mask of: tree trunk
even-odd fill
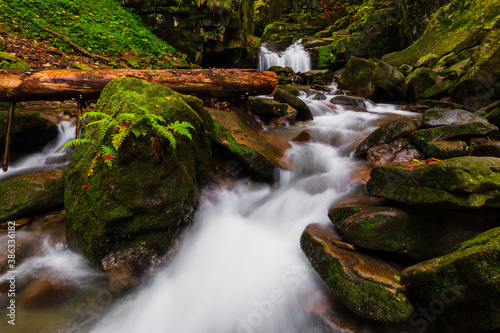
[[[180,93],[201,96],[228,96],[251,95],[271,94],[277,83],[276,74],[272,72],[263,72],[253,69],[178,69],[156,70],[110,69],[108,70],[44,70],[40,71],[6,70],[0,70],[0,101],[60,100],[75,98],[96,99],[107,83],[116,78],[130,77],[164,85]]]

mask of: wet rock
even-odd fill
[[[472,148],[474,155],[479,156],[490,156],[500,158],[500,140],[496,140],[492,139],[491,140],[487,140],[487,142],[479,144],[480,145],[471,146],[474,148]]]
[[[444,140],[457,137],[472,136],[480,136],[487,135],[492,132],[498,130],[498,128],[492,124],[481,121],[479,122],[471,122],[462,124],[437,127],[434,128],[422,129],[412,132],[409,136],[410,140],[420,149],[430,156],[431,156],[433,145],[439,141],[437,140]]]
[[[432,157],[439,159],[448,159],[450,158],[464,156],[468,154],[467,149],[468,146],[466,142],[459,140],[445,140],[447,141],[428,142],[421,148],[427,156]]]
[[[288,104],[297,110],[297,114],[296,119],[298,121],[302,121],[313,120],[312,114],[308,106],[299,98],[284,90],[280,89],[276,89],[273,96],[275,100],[284,103]]]
[[[313,100],[325,100],[328,98],[322,93],[316,92],[318,93],[315,93],[309,96],[307,96]]]
[[[413,309],[406,298],[404,289],[396,279],[399,272],[386,263],[368,256],[336,246],[332,242],[336,237],[330,227],[311,223],[304,231],[301,238],[301,247],[312,265],[332,292],[340,298],[349,309],[359,316],[387,323],[398,322],[404,322],[410,315]]]
[[[63,205],[64,189],[62,175],[62,170],[52,170],[32,175],[22,176],[11,179],[0,184],[0,222],[11,220],[24,215],[38,212]]]
[[[402,282],[407,286],[409,291],[419,302],[424,307],[439,310],[436,314],[440,325],[449,332],[483,332],[500,328],[500,286],[498,274],[500,270],[500,228],[495,228],[461,244],[447,255],[426,261],[407,268],[402,273]]]
[[[285,116],[288,108],[288,104],[283,103],[279,103],[275,101],[258,98],[251,98],[248,102],[249,111],[259,117],[263,122],[268,123],[272,120]]]
[[[309,130],[303,130],[296,136],[292,139],[292,141],[297,142],[307,142],[311,140],[311,134]]]
[[[448,109],[463,109],[463,106],[459,104],[448,101],[436,100],[427,99],[417,100],[417,104],[424,106],[431,109],[431,108]]]
[[[403,99],[406,95],[407,88],[404,75],[395,68],[384,62],[376,59],[368,60],[352,56],[349,60],[344,69],[340,82],[342,89],[347,89],[362,97],[370,99],[381,98],[386,97],[394,99]]]
[[[215,129],[214,143],[219,152],[234,160],[240,168],[247,170],[250,174],[256,178],[270,182],[274,182],[274,171],[277,167],[288,169],[290,165],[283,159],[285,151],[290,146],[285,140],[275,136],[271,133],[264,133],[261,127],[251,118],[245,116],[243,112],[232,111],[230,112],[219,111],[206,108],[212,118]]]
[[[45,163],[45,164],[50,165],[54,165],[66,163],[70,160],[72,154],[72,150],[67,149],[69,150],[68,151],[64,153],[55,155],[52,155],[46,158]]]
[[[329,217],[341,232],[343,240],[354,245],[368,249],[407,255],[418,260],[424,260],[440,256],[453,247],[473,237],[498,225],[498,213],[493,209],[469,210],[426,210],[396,207],[339,207],[329,212]]]
[[[500,124],[500,100],[493,103],[492,103],[481,109],[476,112],[479,116],[483,117],[489,121],[491,123],[498,127]]]
[[[14,113],[11,138],[11,150],[14,151],[26,152],[35,148],[42,147],[49,141],[57,136],[58,132],[56,124],[48,121],[46,116],[39,112],[32,111],[23,113],[19,112]],[[0,111],[0,153],[3,154],[5,146],[5,141],[7,129],[7,111]]]
[[[340,95],[338,96],[334,96],[330,101],[330,103],[335,104],[358,106],[363,108],[367,107],[366,103],[367,101],[372,103],[374,102],[372,102],[360,97],[344,95]]]
[[[369,149],[366,153],[366,158],[368,165],[372,166],[384,164],[389,163],[393,161],[396,155],[393,147],[387,144],[383,144]]]
[[[402,163],[398,165],[388,164],[377,166],[372,169],[371,178],[366,185],[369,194],[416,206],[461,208],[500,207],[500,177],[498,171],[500,167],[500,159],[492,157],[482,157],[464,156],[436,162],[408,163]]]
[[[283,85],[292,83],[293,77],[295,76],[295,72],[294,71],[291,67],[271,66],[268,70],[276,73],[278,78],[278,84]]]
[[[19,304],[28,308],[42,308],[55,306],[70,299],[76,292],[75,286],[69,281],[48,273],[44,273],[42,276],[32,281],[23,289],[19,299]]]
[[[389,143],[401,137],[405,137],[417,129],[414,123],[410,118],[406,117],[401,117],[384,125],[380,127],[373,132],[362,142],[359,145],[356,149],[355,154],[356,156],[360,157],[364,156],[369,149],[376,146],[384,144]]]
[[[322,85],[326,85],[330,84],[333,80],[334,75],[333,71],[332,71],[328,69],[322,69],[320,70],[311,70],[301,74],[301,78],[302,77],[306,80],[306,84],[312,85],[317,84]]]
[[[40,236],[31,232],[20,230],[16,231],[16,250],[15,257],[16,265],[18,265],[25,259],[40,253],[42,249],[42,244]],[[0,235],[0,246],[5,250],[0,253],[0,275],[2,275],[9,270],[8,261],[8,251],[7,251],[9,238],[8,238],[7,234],[2,232]],[[5,291],[0,286],[0,293]]]
[[[486,119],[475,114],[465,110],[453,109],[452,110],[446,109],[435,108],[427,110],[423,113],[419,121],[418,126],[421,129],[439,127],[441,126],[458,125],[466,124],[475,122],[482,123],[489,123]]]

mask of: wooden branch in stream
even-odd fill
[[[180,93],[201,96],[233,96],[271,94],[277,83],[276,74],[272,72],[265,72],[254,69],[177,69],[155,70],[111,69],[103,70],[78,70],[31,70],[27,71],[19,70],[0,70],[0,101],[62,100],[75,98],[94,99],[98,98],[102,90],[108,82],[117,78],[130,77],[164,85]]]

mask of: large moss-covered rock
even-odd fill
[[[17,177],[4,182],[0,183],[0,222],[10,220],[28,214],[35,213],[63,205],[64,189],[61,170],[51,170],[41,173],[30,175]]]
[[[315,269],[332,292],[340,298],[351,311],[364,318],[368,318],[387,323],[396,322],[404,322],[410,315],[413,309],[406,297],[404,287],[396,280],[400,273],[388,264],[374,258],[351,251],[335,245],[335,235],[330,227],[317,224],[311,224],[306,228],[301,237],[301,248]]]
[[[401,137],[406,137],[411,133],[416,130],[416,126],[410,118],[406,117],[401,117],[380,127],[373,132],[364,140],[357,147],[355,152],[356,156],[364,156],[369,149],[380,145],[390,143],[395,140]]]
[[[377,166],[371,170],[371,178],[366,185],[369,194],[416,206],[461,208],[500,207],[500,159],[492,157],[479,157],[465,156],[432,163],[401,163],[396,165],[388,164]]]
[[[352,56],[349,60],[342,73],[340,83],[342,88],[347,89],[362,97],[370,99],[381,98],[386,98],[401,99],[406,96],[407,88],[404,75],[395,68],[387,63],[376,59],[368,60]]]
[[[239,110],[235,110],[228,112],[206,108],[212,119],[215,129],[213,141],[216,148],[226,159],[230,159],[231,168],[235,169],[236,173],[246,170],[255,178],[269,182],[273,182],[275,179],[274,173],[279,168],[289,169],[289,166],[283,158],[286,150],[289,146],[288,142],[269,133],[264,134],[262,128],[252,119]]]
[[[446,251],[459,244],[497,225],[498,215],[494,209],[468,210],[426,210],[398,207],[336,207],[329,212],[333,223],[340,229],[344,241],[368,249],[407,255],[419,260],[430,259],[441,255]]]
[[[14,112],[11,136],[11,150],[14,151],[25,152],[42,146],[58,135],[57,125],[47,120],[47,119],[43,113],[33,111],[31,112]],[[7,125],[8,111],[0,111],[0,153],[3,154],[5,146],[5,141],[7,129]]]
[[[488,22],[496,17],[500,12],[500,5],[497,0],[473,1],[475,0],[454,0],[447,5],[442,7],[435,13],[427,26],[423,35],[414,43],[404,50],[386,55],[381,59],[397,67],[405,64],[414,66],[419,59],[428,54],[432,53],[440,57],[449,52],[453,52],[457,53],[475,44],[482,36],[482,29]]]
[[[119,112],[132,112],[140,107],[153,114],[161,116],[169,123],[187,121],[194,127],[191,131],[192,140],[184,136],[177,136],[175,149],[167,142],[155,140],[153,147],[149,135],[136,137],[132,134],[122,145],[111,168],[105,165],[103,158],[94,159],[102,144],[111,145],[111,132],[102,138],[99,127],[85,129],[81,138],[90,139],[93,143],[77,146],[64,173],[65,187],[64,201],[67,214],[67,229],[68,245],[84,252],[88,259],[97,265],[106,254],[141,245],[142,251],[147,251],[147,258],[165,254],[173,245],[176,237],[191,224],[193,213],[198,201],[198,182],[206,178],[212,167],[210,143],[203,118],[209,119],[204,110],[202,102],[196,98],[179,94],[164,86],[129,78],[112,80],[104,89],[94,110],[106,113],[109,117],[116,117]]]
[[[426,67],[422,67],[415,70],[409,73],[405,80],[408,89],[407,94],[407,100],[416,100],[421,99],[423,94],[425,92],[436,84],[436,74],[431,69]]]
[[[434,315],[438,316],[438,322],[449,332],[483,332],[500,328],[500,228],[495,228],[459,245],[454,251],[444,256],[426,261],[407,268],[402,273],[402,281],[422,306],[430,308]]]

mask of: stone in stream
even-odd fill
[[[273,100],[257,98],[251,98],[248,103],[249,111],[253,114],[259,117],[264,123],[269,124],[276,120],[276,119],[283,118],[290,124],[294,122],[297,115],[297,110],[285,103],[280,103]]]
[[[384,125],[380,127],[373,132],[364,140],[359,144],[355,151],[355,155],[359,157],[363,157],[370,148],[384,144],[389,143],[401,137],[405,137],[417,129],[414,123],[410,118],[406,117],[401,117]]]
[[[64,191],[63,178],[62,180],[63,171],[56,169],[36,174],[17,177],[0,183],[0,222],[11,220],[15,218],[49,209],[63,205]]]
[[[362,97],[351,96],[345,95],[340,95],[338,96],[334,96],[334,97],[330,99],[330,103],[334,104],[347,105],[358,106],[364,108],[368,107],[367,106],[366,102],[374,103]]]
[[[308,106],[301,99],[287,91],[281,88],[277,88],[274,93],[273,98],[277,101],[288,104],[297,110],[297,114],[296,119],[298,121],[304,121],[313,120],[313,116]]]
[[[433,108],[424,112],[420,118],[418,124],[418,129],[424,129],[444,126],[457,125],[461,125],[475,122],[480,123],[489,124],[488,120],[482,117],[470,112],[465,110],[455,109],[449,109]]]
[[[329,217],[341,232],[343,241],[368,249],[407,255],[418,260],[425,260],[439,256],[455,246],[487,230],[497,226],[498,213],[494,209],[454,210],[426,210],[410,208],[381,206],[377,207],[336,206],[329,211]]]
[[[448,140],[444,141],[428,142],[421,148],[426,154],[427,156],[432,157],[439,159],[446,159],[463,156],[467,155],[467,148],[468,146],[466,142],[459,140]]]
[[[490,207],[500,207],[500,159],[492,157],[482,157],[464,156],[441,161],[432,160],[412,163],[408,162],[396,165],[387,164],[374,167],[371,172],[371,178],[367,184],[368,193],[372,195],[385,198],[415,206],[420,206],[440,208],[469,208]]]
[[[317,224],[311,224],[306,228],[301,237],[301,247],[311,264],[332,292],[340,298],[349,309],[359,316],[386,323],[403,322],[408,319],[413,309],[406,297],[404,287],[396,280],[400,273],[388,264],[374,258],[336,246],[333,242],[336,237],[331,227]]]
[[[447,254],[406,268],[402,273],[402,280],[411,295],[416,298],[423,308],[431,310],[439,325],[448,332],[461,333],[478,333],[500,328],[500,228],[495,228],[479,235],[461,244]]]
[[[492,139],[485,139],[486,142],[473,146],[473,151],[474,155],[479,156],[490,156],[500,158],[500,140]]]
[[[210,143],[213,127],[211,116],[203,109],[202,101],[194,97],[180,94],[164,86],[130,78],[112,80],[102,92],[95,109],[115,118],[120,112],[134,112],[139,106],[151,114],[161,116],[169,123],[186,121],[194,127],[189,129],[192,139],[177,135],[175,149],[166,141],[157,138],[156,145],[151,144],[156,141],[151,131],[145,136],[130,135],[118,152],[111,168],[105,164],[104,158],[95,158],[103,145],[111,145],[111,131],[103,135],[99,126],[87,127],[82,134],[82,139],[89,139],[92,143],[77,145],[64,174],[66,219],[68,244],[71,249],[81,251],[93,263],[101,267],[101,259],[109,253],[135,247],[139,244],[144,248],[144,261],[133,267],[140,271],[157,257],[161,257],[173,247],[176,239],[191,223],[199,198],[198,184],[208,180],[213,171],[213,163]],[[131,266],[136,263],[131,259]]]
[[[289,147],[289,143],[283,139],[270,133],[263,133],[262,127],[253,119],[240,110],[236,109],[229,112],[214,110],[216,109],[205,108],[211,117],[215,128],[213,138],[213,143],[216,148],[217,154],[223,155],[234,162],[233,169],[246,169],[254,178],[270,182],[275,181],[274,172],[276,168],[288,169],[290,164],[283,158],[285,152]]]

